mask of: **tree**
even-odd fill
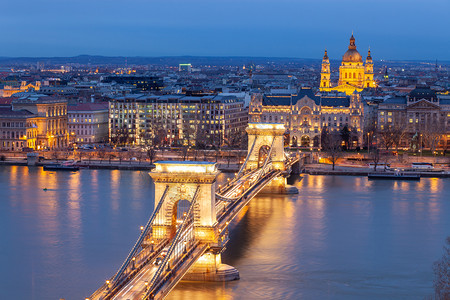
[[[52,156],[52,160],[53,159],[57,161],[58,161],[59,155],[58,151],[54,150],[52,153],[51,158]]]
[[[332,163],[332,170],[335,170],[335,165],[342,153],[342,149],[341,145],[342,141],[341,135],[337,132],[333,132],[326,135],[325,140],[321,141],[326,145],[324,148],[324,152],[325,150],[328,155],[328,157]]]
[[[206,149],[208,139],[207,138],[207,133],[205,129],[200,127],[202,126],[199,123],[196,128],[195,137],[195,147],[198,149]]]
[[[350,147],[351,133],[347,125],[346,125],[341,129],[340,133],[342,140],[343,142],[344,140],[345,149],[350,149]]]
[[[121,145],[125,145],[129,143],[133,140],[131,134],[131,130],[126,126],[121,126],[123,127],[112,130],[111,136],[110,138],[113,145],[117,146]]]
[[[106,153],[105,149],[101,148],[103,149],[99,149],[98,148],[97,153],[98,158],[99,156],[100,162],[102,162],[106,155]]]
[[[181,153],[180,153],[182,157],[182,160],[185,161],[188,159],[188,154],[189,148],[188,146],[184,146],[182,147],[181,148]]]
[[[377,167],[380,162],[381,158],[380,150],[377,147],[376,149],[372,149],[374,150],[370,152],[370,157],[372,161],[374,164],[374,171],[376,171]]]
[[[153,163],[154,158],[155,160],[156,154],[156,149],[153,147],[148,147],[146,151],[147,158],[149,159],[150,163]]]
[[[429,148],[432,154],[433,153],[434,154],[436,150],[443,135],[445,135],[446,131],[445,123],[433,123],[426,127],[423,131],[423,142],[427,148]]]
[[[378,135],[380,137],[381,143],[386,150],[387,151],[393,146],[395,138],[394,137],[394,133],[393,126],[391,125],[387,125],[381,130],[380,131]]]
[[[323,150],[324,150],[328,147],[327,142],[328,142],[328,138],[329,134],[327,126],[326,125],[322,128],[321,135],[321,145]]]
[[[392,129],[392,135],[393,145],[394,145],[397,152],[401,143],[401,142],[406,135],[408,131],[408,126],[404,126],[404,124],[395,124]]]
[[[248,137],[246,131],[242,128],[241,128],[231,133],[229,133],[229,137],[225,139],[224,140],[224,144],[229,147],[235,149],[246,149],[248,142]]]
[[[436,299],[450,299],[450,237],[447,237],[446,241],[446,245],[444,245],[444,253],[441,259],[440,259],[433,264],[434,278],[434,286]]]
[[[84,155],[85,154],[83,150],[80,150],[78,151],[79,161],[82,162],[82,159]]]

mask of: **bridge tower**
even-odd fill
[[[196,238],[202,240],[214,240],[214,225],[216,222],[215,200],[216,178],[219,173],[214,162],[195,162],[187,161],[183,162],[175,161],[160,161],[155,164],[156,168],[148,174],[152,177],[155,184],[155,207],[157,207],[160,201],[164,201],[159,212],[154,221],[152,236],[157,239],[171,238],[177,224],[177,220],[182,219],[183,208],[187,207],[193,199],[198,187],[198,193],[197,200],[194,207]],[[167,187],[167,197],[161,199]],[[183,202],[188,204],[183,205]]]
[[[298,193],[298,189],[287,184],[286,179],[290,172],[286,167],[285,163],[286,159],[284,149],[284,135],[286,131],[284,124],[278,123],[249,123],[246,130],[248,134],[248,159],[245,166],[245,170],[253,170],[262,167],[268,157],[271,162],[272,169],[284,171],[284,175],[273,179],[271,183],[266,186],[261,193],[292,194]]]
[[[194,207],[194,231],[195,239],[201,243],[209,245],[209,250],[198,259],[183,278],[187,280],[212,281],[225,281],[239,279],[239,272],[233,267],[221,263],[221,254],[228,239],[217,227],[216,208],[216,178],[219,173],[215,163],[211,162],[183,161],[160,161],[155,163],[156,168],[150,174],[155,184],[155,208],[160,201],[164,201],[155,219],[152,231],[153,238],[157,240],[169,239],[173,237],[183,212],[183,202],[195,200]],[[166,197],[162,196],[166,191]]]

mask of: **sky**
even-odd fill
[[[331,59],[341,59],[348,46],[350,36],[353,30],[359,52],[365,57],[370,45],[373,59],[408,60],[450,60],[450,0],[232,0],[34,0],[0,0],[0,56],[21,57],[77,56],[83,54],[113,56],[233,56],[321,58],[326,47]]]

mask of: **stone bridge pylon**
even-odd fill
[[[219,173],[216,164],[212,162],[176,161],[160,161],[155,163],[156,168],[150,174],[155,184],[155,208],[160,201],[164,201],[154,223],[152,230],[153,238],[161,240],[172,239],[181,223],[190,205],[194,201],[193,211],[194,215],[194,222],[191,230],[194,240],[207,246],[208,250],[196,261],[185,276],[183,280],[204,281],[226,281],[239,279],[239,273],[237,269],[221,262],[221,254],[225,249],[225,245],[228,240],[228,232],[221,231],[218,226],[216,211],[216,178]]]
[[[261,193],[290,194],[294,194],[298,193],[298,189],[287,184],[286,178],[290,173],[290,169],[286,167],[286,162],[288,158],[284,150],[284,135],[286,131],[284,124],[278,123],[249,123],[246,130],[248,134],[248,158],[245,167],[246,171],[262,168],[269,168],[282,171],[284,176],[280,176],[275,178],[263,189]]]

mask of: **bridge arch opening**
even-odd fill
[[[318,136],[315,136],[313,139],[313,147],[319,147],[320,141]]]
[[[304,135],[304,136],[301,137],[301,146],[305,147],[309,147],[310,145],[310,140],[309,136]]]
[[[258,168],[262,167],[264,164],[264,162],[269,154],[270,150],[270,147],[268,145],[264,145],[260,147],[258,154]]]
[[[173,203],[173,206],[171,220],[171,232],[170,236],[171,238],[175,236],[177,227],[181,225],[188,212],[191,202],[187,200],[183,199],[181,199]]]

